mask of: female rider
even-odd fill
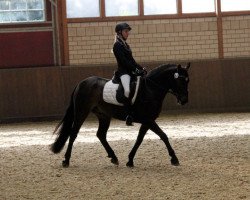
[[[142,76],[146,73],[146,69],[137,64],[132,55],[132,52],[130,47],[127,43],[126,41],[129,35],[130,30],[131,32],[131,27],[126,23],[120,23],[116,25],[115,29],[116,35],[115,42],[113,46],[113,52],[116,58],[118,66],[118,70],[114,73],[119,76],[123,87],[124,89],[124,95],[127,99],[126,103],[124,105],[127,112],[126,123],[126,125],[132,125],[133,120],[131,106],[132,108],[131,103],[128,98],[129,98],[130,90],[130,81],[132,76]]]

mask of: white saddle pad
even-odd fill
[[[116,98],[116,92],[118,88],[119,84],[115,84],[111,82],[113,81],[111,80],[107,82],[104,87],[103,92],[103,100],[108,103],[116,105],[123,106],[123,104],[119,103]],[[137,96],[140,82],[140,77],[137,77],[137,81],[136,86],[135,93],[132,99],[132,103],[133,105],[135,101]]]

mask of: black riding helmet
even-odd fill
[[[115,28],[115,32],[118,34],[119,32],[120,34],[122,30],[127,29],[130,31],[132,28],[126,23],[121,23],[117,24]]]

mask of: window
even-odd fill
[[[105,6],[106,16],[133,16],[138,15],[138,4],[139,6],[138,0],[106,0],[105,2]]]
[[[90,17],[99,17],[100,15],[100,9],[99,0],[67,0],[67,17],[69,18],[73,18]]]
[[[198,13],[211,12],[215,12],[215,1],[213,0],[182,0],[182,9],[183,13]]]
[[[250,10],[250,1],[244,0],[221,0],[221,10],[224,11],[239,11]]]
[[[44,7],[44,0],[0,0],[0,23],[24,22],[44,21],[45,20]]]
[[[144,14],[147,15],[167,14],[176,14],[177,12],[177,1],[175,0],[153,0],[155,1],[149,0],[144,0]]]
[[[178,12],[178,0],[114,0],[66,0],[67,12],[67,18],[73,18],[69,20],[74,22],[74,18],[94,18],[98,21],[102,17],[107,18],[108,21],[113,20],[108,17],[133,16],[140,19],[139,12],[142,8],[144,12],[143,15],[149,18],[153,15],[165,15],[166,18],[174,16],[166,16],[169,15],[173,15],[177,14],[181,15],[191,13],[204,13],[209,15],[207,16],[216,15],[216,10],[217,0],[180,0],[182,7],[180,10],[183,12],[179,13]],[[250,10],[250,0],[221,0],[221,5],[222,11],[239,11]],[[19,6],[22,7],[22,2],[27,2],[32,0],[14,0],[12,1],[19,2]],[[0,14],[1,18],[5,20],[9,18],[8,14],[7,12],[4,16]],[[0,9],[6,9],[7,3],[0,4]],[[0,2],[10,2],[11,0],[0,0]],[[93,21],[93,19],[85,19],[84,22],[89,20]],[[142,3],[143,8],[140,7],[140,2],[144,2]],[[34,1],[38,2],[43,0],[34,0]],[[17,13],[20,15],[23,13]]]

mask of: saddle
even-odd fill
[[[120,78],[116,76],[113,77],[113,78],[104,85],[103,94],[103,100],[108,103],[120,106],[123,106],[127,99],[124,95],[124,91]],[[133,77],[132,76],[130,83],[130,94],[129,99],[132,105],[133,105],[136,99],[138,93],[141,77],[137,76]]]

